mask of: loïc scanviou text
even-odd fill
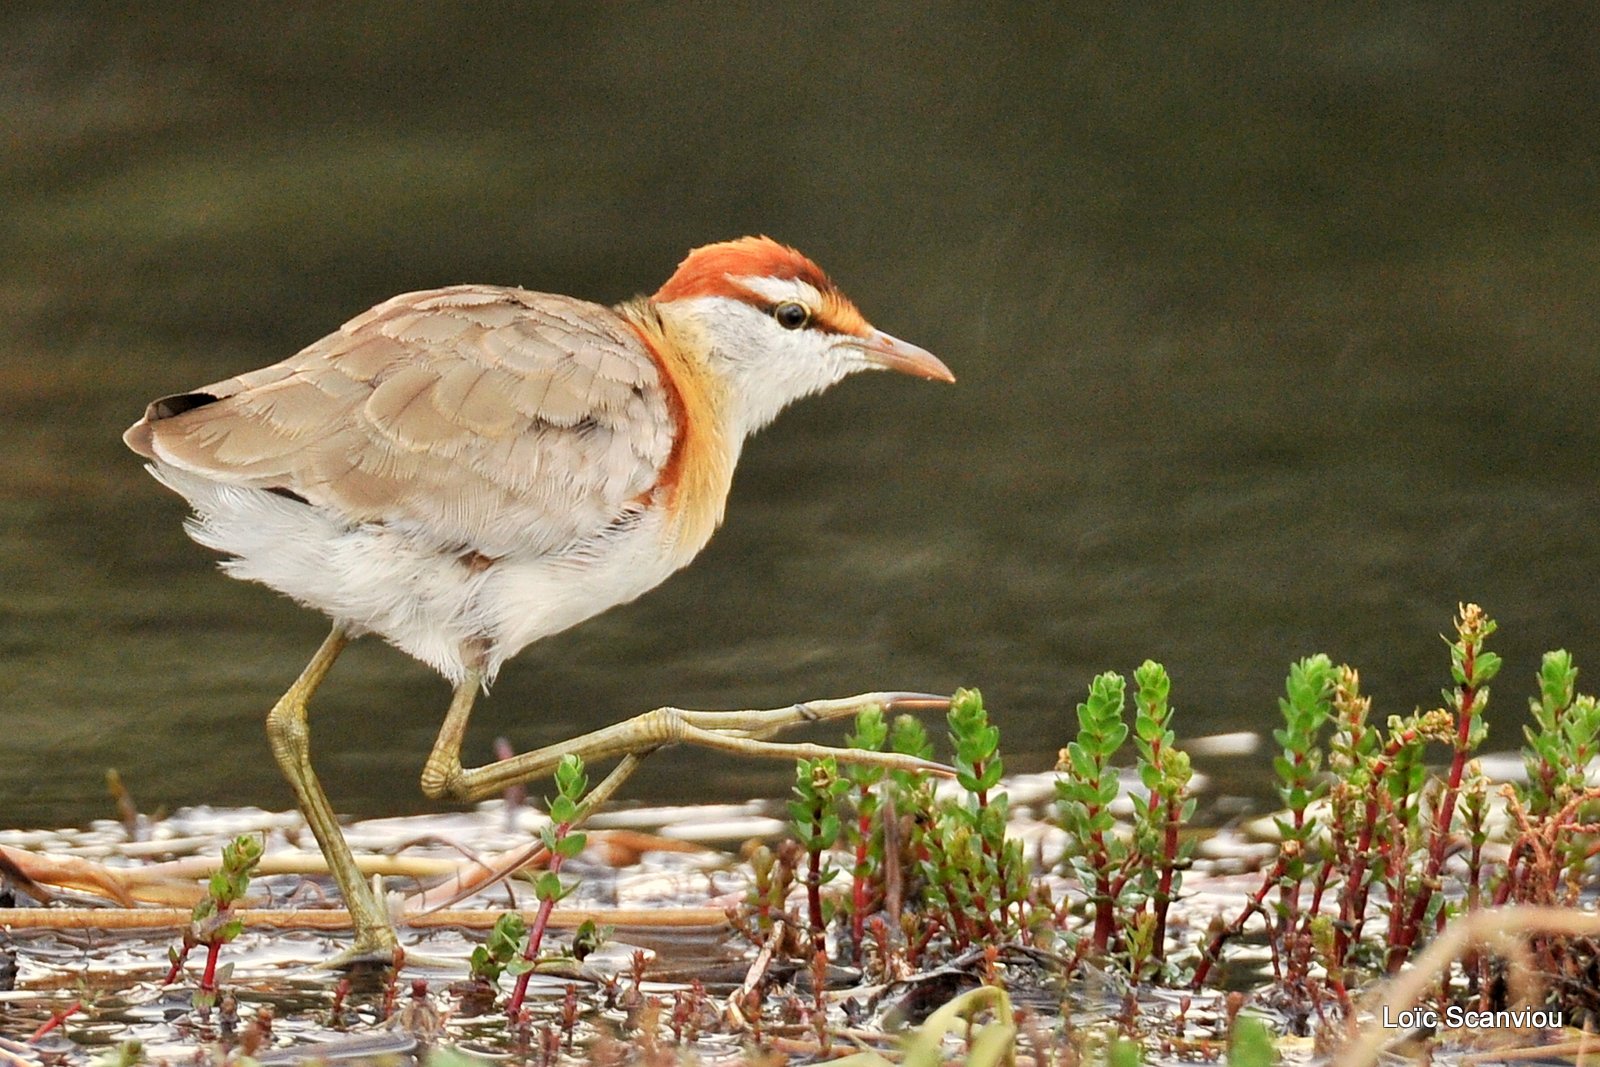
[[[1393,1013],[1386,1004],[1381,1011],[1381,1023],[1382,1027],[1408,1030],[1445,1028],[1488,1029],[1500,1029],[1561,1028],[1565,1026],[1564,1014],[1554,1009],[1472,1010],[1453,1005],[1441,1011],[1433,1008],[1421,1007],[1406,1009]]]

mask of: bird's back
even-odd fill
[[[347,522],[409,525],[489,557],[529,548],[554,550],[603,528],[625,503],[652,488],[671,453],[674,429],[658,368],[633,328],[612,310],[567,297],[483,286],[461,286],[394,297],[285,361],[181,395],[156,401],[124,437],[132,449],[153,460],[220,483],[291,494]]]

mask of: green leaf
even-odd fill
[[[981,789],[985,791],[994,789],[998,784],[1003,776],[1003,761],[997,756],[989,761],[979,781]]]
[[[960,688],[952,695],[951,702],[950,714],[963,717],[981,716],[984,712],[983,702],[980,691],[974,688]]]
[[[578,811],[578,804],[572,799],[564,795],[559,795],[549,801],[549,817],[554,824],[569,824],[575,821]]]
[[[1096,799],[1102,807],[1109,807],[1117,798],[1120,792],[1120,781],[1114,770],[1102,777],[1099,785]],[[1107,818],[1114,818],[1108,811]]]
[[[1097,772],[1098,762],[1079,741],[1074,740],[1068,743],[1067,752],[1070,771],[1079,778],[1086,778],[1094,776]]]
[[[897,716],[892,725],[890,737],[890,747],[894,752],[923,758],[932,757],[933,749],[924,726],[916,717],[907,714]]]
[[[1106,732],[1104,746],[1102,750],[1103,754],[1107,756],[1113,755],[1121,747],[1128,737],[1129,730],[1125,723],[1119,721]]]
[[[1501,657],[1495,653],[1483,651],[1475,657],[1472,684],[1476,687],[1482,687],[1492,680],[1498,673],[1502,665]]]
[[[587,789],[587,782],[582,759],[575,754],[570,753],[562,757],[554,775],[558,791],[562,796],[575,800],[580,798]]]

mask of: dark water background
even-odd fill
[[[724,529],[697,563],[653,594],[525,652],[478,710],[467,755],[482,760],[497,733],[528,748],[655,706],[752,707],[881,687],[983,686],[1018,770],[1048,767],[1092,673],[1158,657],[1171,669],[1184,734],[1270,727],[1286,662],[1319,649],[1358,665],[1382,715],[1436,702],[1447,664],[1440,638],[1459,599],[1481,600],[1504,624],[1492,741],[1512,745],[1540,650],[1565,644],[1590,668],[1600,660],[1595,393],[1600,381],[1600,20],[1590,4],[1102,4],[1001,8],[868,6],[145,5],[8,4],[0,21],[0,822],[79,822],[107,811],[101,775],[116,765],[142,804],[291,802],[265,749],[261,717],[323,636],[323,621],[262,589],[226,580],[180,531],[181,503],[145,476],[117,437],[150,399],[279,359],[391,293],[461,281],[507,282],[612,301],[656,287],[690,245],[756,231],[796,243],[829,269],[877,325],[940,353],[961,378],[954,388],[873,375],[792,410],[745,452]],[[338,808],[372,814],[424,809],[415,778],[448,694],[424,668],[370,640],[347,653],[313,711],[315,752]],[[659,755],[629,795],[646,800],[780,794],[792,772],[680,751]],[[1264,759],[1231,787],[1262,794]]]

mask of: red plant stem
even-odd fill
[[[980,908],[981,924],[981,933],[990,940],[997,940],[1001,935],[1001,931],[987,905],[984,894],[980,890],[973,872],[965,869],[962,874],[972,900]]]
[[[1152,905],[1155,922],[1152,959],[1158,964],[1164,960],[1164,947],[1166,924],[1178,844],[1178,797],[1174,795],[1168,797],[1164,808],[1166,817],[1162,853],[1162,867],[1156,895]],[[1151,740],[1149,763],[1159,771],[1161,767],[1162,740],[1160,734]],[[1155,809],[1156,793],[1152,790],[1149,799],[1151,810]]]
[[[1467,889],[1467,908],[1469,912],[1478,910],[1481,906],[1482,887],[1481,883],[1482,853],[1482,844],[1475,840],[1472,844],[1469,859],[1469,879]]]
[[[860,961],[865,935],[865,922],[869,901],[869,888],[865,875],[867,871],[871,829],[871,821],[863,812],[867,801],[870,797],[870,785],[860,784],[859,789],[861,799],[858,805],[857,837],[852,890],[852,939],[856,961]]]
[[[1176,795],[1168,796],[1166,808],[1166,825],[1163,846],[1162,868],[1154,903],[1155,923],[1153,957],[1158,964],[1164,961],[1164,948],[1168,911],[1171,900],[1179,839],[1180,798]]]
[[[1272,870],[1268,874],[1255,894],[1246,904],[1232,924],[1218,931],[1207,946],[1197,967],[1190,988],[1197,990],[1202,987],[1211,969],[1219,959],[1222,947],[1226,941],[1242,932],[1245,923],[1251,914],[1260,912],[1265,916],[1264,901],[1271,888],[1282,877],[1288,862],[1280,855]]]
[[[1328,982],[1334,993],[1340,1007],[1347,1019],[1353,1017],[1354,1009],[1347,989],[1341,978],[1329,975]]]
[[[528,943],[522,954],[524,959],[530,961],[536,960],[548,923],[549,917],[556,902],[554,898],[542,899],[529,934]],[[507,1015],[514,1021],[520,1013],[532,972],[528,970],[518,975],[514,987],[512,996],[507,1005]],[[549,862],[549,872],[558,874],[565,858],[553,850]],[[555,839],[560,841],[572,829],[572,823],[562,823],[556,828]]]
[[[1446,785],[1432,824],[1426,864],[1404,928],[1398,931],[1399,939],[1390,943],[1386,964],[1389,973],[1396,973],[1408,955],[1417,935],[1443,865],[1452,821],[1469,752],[1475,702],[1478,691],[1470,682],[1474,674],[1475,644],[1467,642],[1464,650],[1462,676],[1469,680],[1462,685],[1454,755]]]
[[[216,939],[207,942],[207,959],[200,986],[201,991],[214,991],[216,987],[216,970],[222,942]]]
[[[551,911],[553,910],[554,900],[541,900],[530,935],[528,949],[523,958],[531,959],[535,958]],[[515,1019],[522,1006],[532,971],[525,971],[517,976],[512,997],[507,1006],[507,1014]],[[550,870],[558,871],[559,857],[552,860]]]
[[[1510,854],[1506,862],[1506,871],[1497,888],[1492,902],[1496,907],[1506,904],[1512,896],[1519,878],[1519,868],[1525,860],[1528,849],[1528,845],[1525,839],[1519,836],[1514,843]]]
[[[809,919],[812,931],[813,948],[815,952],[825,952],[825,933],[820,890],[822,849],[821,845],[816,843],[821,838],[823,814],[820,803],[812,812],[812,847],[808,848],[808,873],[806,885]]]
[[[1132,878],[1133,869],[1137,865],[1138,859],[1137,855],[1130,852],[1116,878],[1111,881],[1111,894],[1114,899],[1119,899],[1127,885]]]
[[[1407,913],[1404,894],[1405,886],[1406,861],[1404,856],[1390,854],[1386,860],[1384,872],[1389,888],[1391,903],[1386,944],[1393,946],[1402,936],[1402,929]]]
[[[160,984],[169,985],[176,981],[180,974],[192,945],[186,942],[174,958],[168,972]]]
[[[393,1019],[398,995],[399,977],[400,968],[397,964],[395,967],[388,969],[384,996],[380,1019],[386,1021]]]
[[[1096,956],[1103,955],[1108,949],[1115,926],[1113,904],[1115,897],[1109,873],[1106,868],[1107,857],[1102,833],[1094,833],[1093,837],[1096,849],[1097,870],[1096,887],[1096,912],[1093,939],[1093,950]]]
[[[1571,837],[1594,832],[1590,826],[1572,822],[1581,806],[1600,797],[1600,789],[1590,788],[1576,795],[1558,812],[1544,817],[1542,833],[1536,837],[1534,829],[1525,824],[1514,841],[1506,866],[1506,871],[1497,888],[1493,905],[1500,906],[1513,899],[1519,902],[1539,901],[1543,891],[1553,892],[1555,887],[1533,886],[1524,885],[1524,877],[1546,868],[1548,864],[1540,861],[1546,852],[1540,841],[1553,845],[1556,835]],[[1583,861],[1591,860],[1600,846],[1593,846],[1584,850]],[[1553,872],[1558,879],[1562,872],[1557,868]]]
[[[78,999],[54,1014],[28,1037],[26,1043],[34,1043],[63,1024],[66,1019],[82,1009],[82,1000]]]
[[[1341,895],[1341,921],[1336,933],[1332,962],[1334,969],[1342,966],[1352,938],[1357,937],[1364,922],[1368,895],[1365,877],[1367,862],[1383,796],[1383,778],[1401,750],[1418,738],[1414,727],[1392,737],[1370,768],[1363,819],[1346,884],[1348,891]]]
[[[1296,875],[1289,887],[1279,886],[1279,900],[1282,907],[1281,932],[1284,951],[1283,965],[1292,974],[1294,970],[1294,952],[1293,937],[1297,924],[1302,878]],[[1305,825],[1305,811],[1303,806],[1292,811],[1292,828],[1301,832]],[[1303,837],[1297,835],[1294,839],[1302,862],[1304,857]],[[1293,757],[1293,765],[1299,766],[1305,763],[1305,754],[1297,752]],[[1274,947],[1275,967],[1277,950],[1275,943]]]
[[[1313,884],[1313,896],[1307,914],[1314,917],[1320,914],[1322,901],[1327,887],[1330,873],[1331,864],[1324,859],[1319,868],[1317,877]]]
[[[1263,879],[1261,886],[1246,904],[1232,924],[1218,931],[1213,937],[1197,967],[1191,988],[1199,990],[1218,958],[1225,942],[1241,933],[1250,915],[1259,912],[1267,919],[1264,902],[1271,889],[1283,879],[1288,870],[1288,859],[1281,848],[1277,860],[1272,868]],[[1300,885],[1297,879],[1292,897],[1280,888],[1280,900],[1284,900],[1288,914],[1285,923],[1292,922],[1292,915],[1298,902]],[[1304,809],[1293,811],[1293,826],[1298,829],[1304,826]],[[1276,974],[1280,965],[1276,940],[1273,945],[1273,966]],[[1176,827],[1169,822],[1168,831],[1169,840],[1176,835]],[[1297,764],[1305,757],[1297,753],[1294,758]],[[1169,820],[1175,818],[1174,812],[1169,815]],[[1169,847],[1175,850],[1175,842]]]

